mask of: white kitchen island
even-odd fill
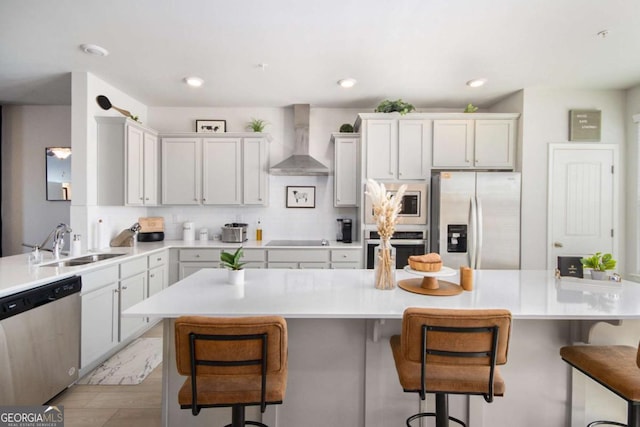
[[[204,409],[197,418],[179,407],[176,400],[177,392],[184,379],[176,373],[173,337],[173,319],[182,315],[225,316],[282,315],[287,319],[289,330],[289,381],[284,405],[269,406],[262,419],[271,427],[332,426],[387,427],[404,425],[404,419],[419,410],[418,396],[403,392],[398,382],[388,342],[388,337],[399,332],[403,310],[410,306],[453,308],[504,308],[511,311],[514,317],[508,363],[502,369],[507,387],[505,395],[488,404],[480,397],[451,396],[451,414],[469,422],[470,426],[561,426],[581,423],[579,410],[571,414],[571,372],[559,355],[559,347],[577,341],[588,340],[590,326],[601,321],[640,318],[640,285],[630,282],[624,283],[556,280],[551,271],[475,271],[474,290],[456,296],[438,297],[410,293],[398,288],[388,291],[374,289],[372,270],[246,270],[246,284],[238,287],[226,284],[227,271],[219,269],[203,269],[127,310],[124,316],[144,316],[165,318],[165,342],[163,384],[163,426],[200,426],[223,425],[230,421],[230,409]],[[397,280],[414,277],[403,271],[397,271]],[[249,417],[259,415],[254,411],[248,411]]]

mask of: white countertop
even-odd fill
[[[175,248],[209,248],[234,249],[242,245],[245,249],[256,248],[279,249],[293,248],[300,249],[318,248],[323,249],[342,249],[347,248],[362,249],[362,242],[356,242],[349,244],[329,240],[329,245],[325,246],[291,247],[266,247],[267,241],[248,241],[241,243],[227,243],[211,240],[202,242],[197,240],[190,242],[178,240],[168,240],[160,242],[138,242],[135,247],[115,247],[83,253],[81,256],[93,253],[121,253],[126,255],[110,259],[74,267],[53,267],[44,265],[34,266],[28,266],[28,253],[0,258],[0,297],[26,290],[60,279],[74,275],[84,273],[118,263],[135,257],[148,255],[161,250]],[[52,254],[45,251],[43,264],[53,262]],[[67,256],[60,259],[62,260],[72,258]]]
[[[243,286],[226,285],[227,271],[223,269],[203,269],[125,311],[124,316],[176,317],[184,315],[231,316],[267,315],[281,315],[288,318],[352,318],[399,319],[407,306],[421,306],[468,309],[475,308],[504,308],[510,310],[516,319],[623,319],[640,318],[640,284],[624,281],[620,283],[605,281],[601,284],[593,284],[588,281],[577,282],[564,279],[557,281],[550,270],[482,270],[474,272],[474,290],[454,296],[429,296],[411,293],[398,288],[384,291],[375,289],[372,270],[315,270],[245,269],[246,280]],[[400,270],[396,272],[398,280],[417,277]],[[446,279],[458,283],[458,276]]]

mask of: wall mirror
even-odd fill
[[[46,147],[46,199],[50,201],[61,201],[71,200],[71,147]]]

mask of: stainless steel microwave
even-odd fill
[[[407,188],[404,194],[401,209],[398,219],[398,224],[406,224],[427,225],[427,183],[407,183]],[[365,224],[375,224],[372,204],[369,196],[365,196]],[[391,183],[383,182],[387,191],[394,195],[403,183]]]

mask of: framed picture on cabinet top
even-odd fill
[[[222,133],[226,132],[226,120],[196,120],[196,133]]]
[[[315,208],[315,194],[316,186],[286,186],[286,208]]]

